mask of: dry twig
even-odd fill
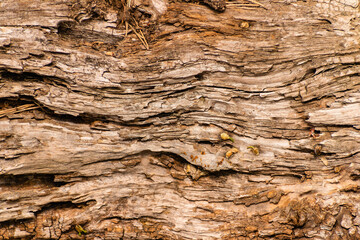
[[[245,9],[250,9],[256,7],[261,7],[267,10],[267,8],[262,4],[254,0],[247,0],[248,2],[252,2],[247,4],[245,3],[228,2],[227,1],[227,6],[234,6],[239,7]]]
[[[0,118],[8,115],[9,114],[19,113],[22,112],[39,108],[39,107],[41,107],[34,104],[25,104],[21,106],[8,109],[0,110]]]

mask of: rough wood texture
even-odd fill
[[[360,131],[360,53],[359,48],[360,16],[358,0],[277,1],[259,0],[260,5],[252,1],[229,2],[224,12],[217,12],[202,3],[217,5],[212,0],[196,3],[160,0],[134,2],[125,9],[120,1],[18,0],[3,0],[0,4],[0,190],[0,239],[296,239],[360,239]],[[135,33],[139,34],[142,29],[150,49],[145,48]],[[77,235],[76,224],[86,230],[87,234]],[[234,141],[220,139],[220,133],[227,133]],[[125,22],[131,27],[126,33]]]

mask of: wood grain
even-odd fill
[[[245,7],[246,1],[231,2],[221,14],[204,5],[177,1],[140,1],[129,7],[132,15],[121,15],[122,5],[115,1],[39,1],[5,0],[0,3],[0,216],[0,236],[4,239],[251,239],[360,239],[359,178],[360,174],[359,91],[360,82],[359,21],[359,2],[354,0],[330,1],[265,0]],[[144,32],[150,50],[145,49],[134,31]],[[127,32],[122,19],[139,26]],[[88,231],[79,236],[75,229],[76,224]],[[234,141],[220,139],[220,133],[227,133]],[[255,146],[259,151],[258,155],[252,151]]]

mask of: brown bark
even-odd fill
[[[126,1],[4,0],[0,3],[0,214],[0,239],[300,239],[360,239],[359,179],[360,175],[360,94],[359,9],[358,0],[276,1],[229,1],[223,13],[210,8],[212,1],[196,3],[159,0],[133,2],[125,8]],[[221,133],[227,133],[234,141],[220,138]]]

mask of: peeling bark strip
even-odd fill
[[[205,5],[171,0],[132,1],[2,0],[0,7],[0,239],[287,239],[360,239],[360,159],[360,101],[359,0],[267,1],[228,0],[226,11],[219,13]]]

